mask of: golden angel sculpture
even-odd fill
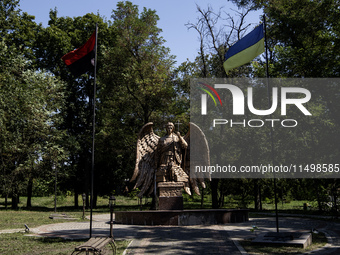
[[[172,122],[167,123],[166,128],[167,134],[161,138],[153,132],[153,123],[149,122],[143,126],[138,136],[136,162],[134,172],[131,181],[136,181],[135,188],[140,188],[140,192],[137,196],[141,198],[144,195],[149,195],[154,191],[156,195],[157,184],[167,182],[183,183],[184,190],[191,196],[191,188],[196,194],[200,194],[198,184],[199,182],[204,189],[205,187],[204,179],[208,177],[209,181],[211,176],[207,173],[190,173],[190,150],[200,150],[200,162],[194,162],[203,165],[209,165],[209,148],[204,134],[198,126],[191,122],[189,131],[183,138],[178,131],[175,134],[175,128]],[[190,143],[190,137],[193,142]]]

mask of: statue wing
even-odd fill
[[[137,180],[135,185],[133,189],[141,187],[138,197],[142,197],[148,190],[149,194],[153,191],[154,181],[154,177],[156,169],[155,158],[155,153],[160,137],[153,132],[153,123],[149,122],[142,127],[138,136],[137,145],[136,162],[134,172],[130,182]]]
[[[206,187],[204,179],[212,180],[209,172],[204,173],[200,172],[195,172],[194,166],[210,166],[210,152],[207,140],[202,130],[194,123],[190,122],[189,125],[189,129],[188,133],[183,137],[188,144],[188,146],[184,162],[184,168],[189,177],[191,187],[195,192],[196,194],[200,195],[198,184],[199,182],[204,189]],[[190,151],[196,155],[202,155],[191,160],[190,157]]]

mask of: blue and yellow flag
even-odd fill
[[[240,66],[249,62],[259,55],[264,52],[264,41],[263,24],[261,24],[248,34],[234,44],[230,47],[225,55],[225,61],[223,65],[226,72],[232,69]]]

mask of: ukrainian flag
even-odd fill
[[[264,41],[263,24],[261,24],[248,34],[238,41],[232,46],[230,47],[225,55],[225,61],[223,65],[226,72],[232,69],[240,66],[249,62],[259,55],[264,52]]]

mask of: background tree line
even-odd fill
[[[135,141],[140,128],[148,121],[153,121],[158,128],[168,121],[189,122],[189,79],[195,77],[265,77],[265,64],[263,58],[225,73],[223,69],[224,54],[230,46],[253,28],[244,22],[246,15],[253,10],[262,9],[268,18],[268,33],[270,56],[270,76],[275,77],[339,77],[339,3],[335,1],[287,1],[283,0],[267,1],[234,1],[241,9],[235,13],[222,9],[215,12],[211,7],[204,8],[197,6],[198,18],[196,22],[187,24],[188,28],[196,30],[201,41],[197,57],[193,62],[187,61],[176,67],[174,57],[164,45],[165,40],[160,35],[161,29],[157,27],[158,16],[155,11],[148,9],[141,10],[130,2],[118,2],[109,20],[93,13],[78,17],[59,17],[56,9],[50,11],[48,26],[44,27],[34,21],[34,17],[20,11],[19,0],[3,0],[0,5],[0,32],[2,40],[0,54],[0,155],[1,159],[0,172],[1,193],[6,197],[12,197],[12,207],[16,209],[19,195],[26,195],[29,208],[31,195],[51,194],[55,166],[58,173],[58,187],[61,192],[70,191],[75,195],[75,206],[78,206],[78,194],[89,193],[91,157],[92,108],[93,86],[92,73],[85,74],[74,80],[61,59],[64,54],[80,46],[94,32],[96,22],[99,28],[98,43],[98,79],[95,167],[95,196],[122,191],[131,175],[135,161]],[[300,156],[307,161],[313,159],[318,160],[339,160],[339,118],[339,88],[333,87],[328,90],[317,88],[312,92],[321,95],[323,101],[313,107],[318,115],[318,123],[303,122],[298,136],[289,133],[275,137],[276,145],[275,151],[282,153],[276,157],[281,162],[295,161],[295,152],[288,149],[303,146],[306,155]],[[231,131],[226,134],[230,143],[228,150],[231,163],[255,164],[260,161],[269,162],[267,132],[244,129]],[[273,192],[271,180],[261,179],[214,179],[209,186],[215,208],[223,206],[224,196],[231,194],[238,195],[245,199],[254,199],[256,208],[260,209],[264,194],[271,196]],[[339,185],[337,180],[281,179],[278,184],[283,192],[297,199],[306,197],[319,201],[320,209],[328,191],[335,195]],[[237,138],[242,139],[243,148],[236,147]],[[218,27],[222,20],[225,26]],[[183,124],[181,134],[186,131]]]
[[[200,48],[197,57],[194,62],[185,62],[180,65],[179,70],[186,77],[218,78],[253,77],[266,77],[266,67],[264,58],[259,57],[250,64],[236,68],[225,73],[222,67],[223,57],[230,46],[248,32],[249,25],[246,21],[246,16],[253,10],[262,10],[267,20],[267,32],[269,56],[269,77],[296,78],[329,78],[339,77],[339,50],[337,46],[339,42],[339,1],[295,1],[275,0],[269,1],[245,0],[232,0],[240,9],[233,15],[224,9],[214,10],[209,6],[205,9],[197,7],[199,16],[196,22],[187,24],[188,28],[197,30],[200,42]],[[308,88],[312,93],[314,101],[307,106],[313,110],[313,120],[302,117],[293,112],[292,118],[299,118],[299,127],[293,130],[274,129],[274,158],[271,154],[269,130],[245,128],[224,129],[223,136],[219,133],[219,139],[228,142],[224,153],[232,165],[255,165],[273,163],[277,164],[335,162],[339,162],[339,105],[334,104],[339,100],[339,85],[312,86]],[[213,179],[211,183],[212,201],[212,207],[217,208],[223,205],[225,195],[236,194],[243,198],[253,199],[256,209],[262,209],[261,201],[267,196],[273,196],[273,182],[269,179]],[[304,197],[318,202],[319,210],[323,210],[324,201],[328,201],[330,196],[335,202],[338,195],[339,183],[337,179],[285,179],[278,181],[278,186],[288,194],[297,199]],[[266,87],[259,87],[254,102],[260,102],[257,109],[267,109],[268,101]],[[246,116],[251,120],[251,114]],[[280,115],[272,117],[278,119]]]

